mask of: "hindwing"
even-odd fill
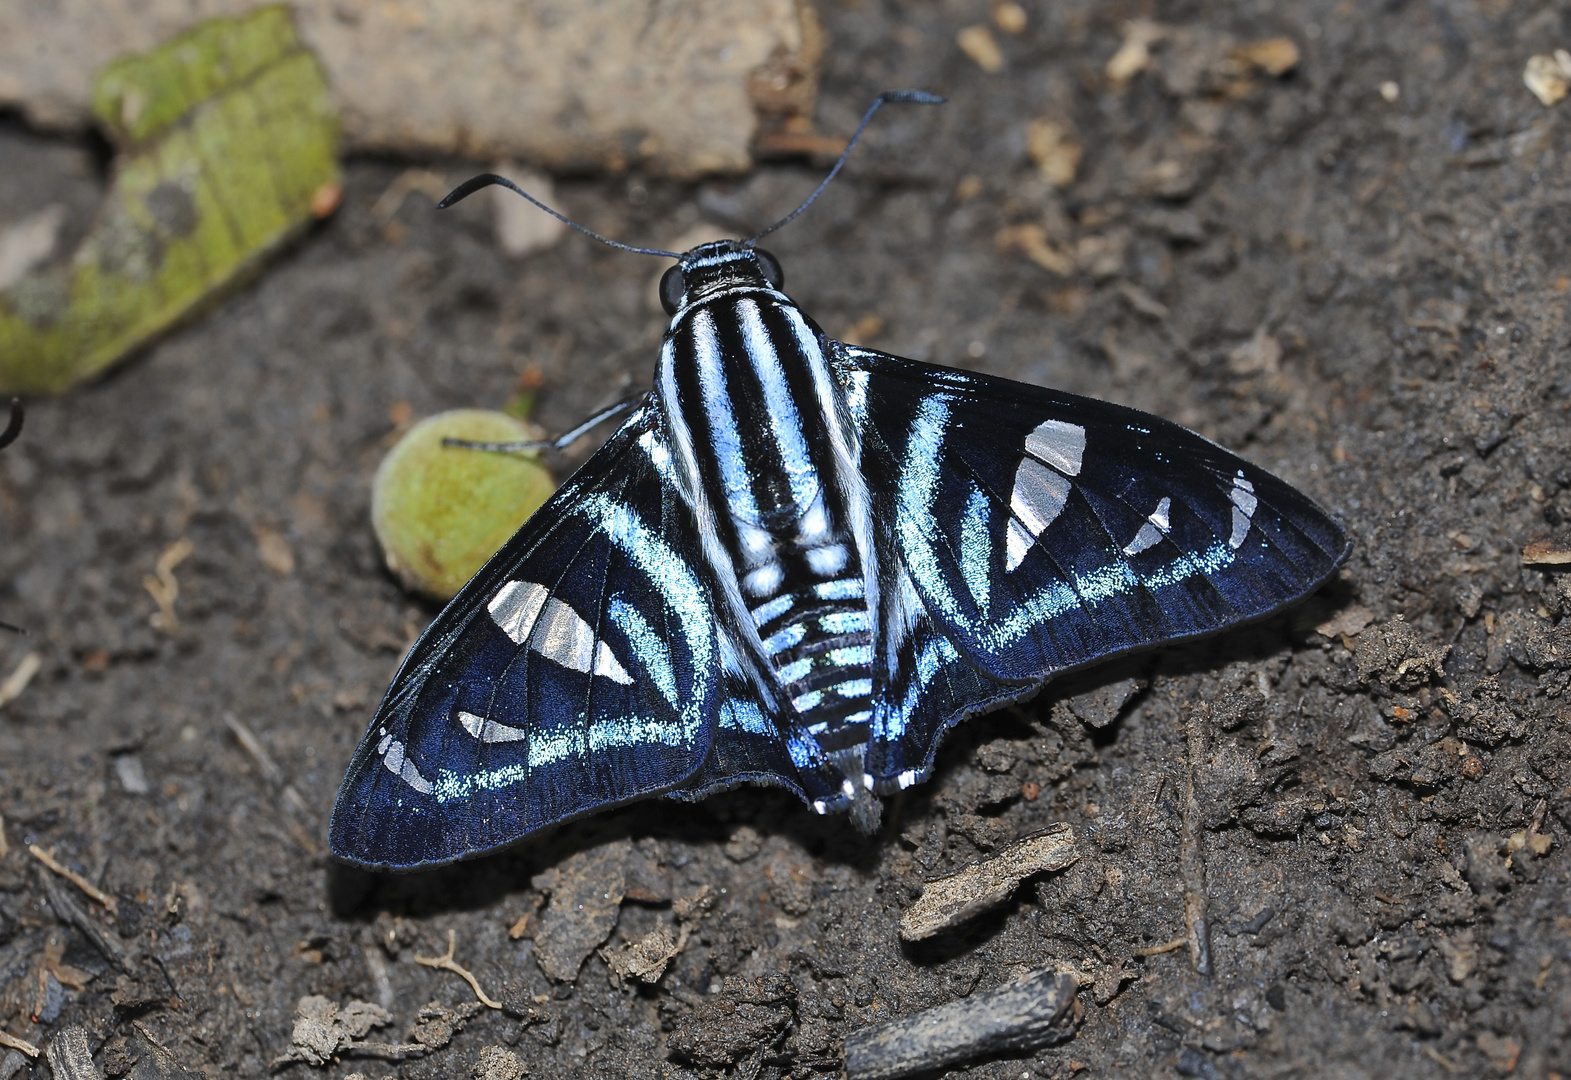
[[[406,868],[484,853],[558,821],[677,787],[698,773],[710,756],[728,693],[711,590],[689,556],[699,548],[698,525],[674,483],[654,404],[647,401],[450,603],[410,651],[353,759],[334,810],[330,832],[334,853],[369,866]]]

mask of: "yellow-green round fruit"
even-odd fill
[[[431,416],[412,427],[384,458],[373,481],[372,523],[389,569],[405,587],[442,600],[450,599],[554,492],[556,482],[536,454],[494,452],[442,445],[445,438],[492,442],[531,440],[540,437],[534,426],[504,413],[482,410],[455,410]]]

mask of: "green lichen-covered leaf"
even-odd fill
[[[69,264],[28,276],[0,294],[0,392],[61,391],[99,372],[134,348],[189,314],[242,276],[336,199],[326,197],[341,184],[336,155],[338,125],[320,65],[298,40],[286,9],[266,6],[240,19],[215,19],[148,54],[120,59],[100,74],[94,99],[98,114],[126,149],[95,227]]]
[[[554,479],[535,454],[500,453],[442,445],[445,438],[487,442],[524,441],[539,437],[532,427],[504,413],[481,410],[456,410],[435,415],[411,427],[379,466],[372,488],[372,522],[389,568],[407,588],[444,600],[452,597],[555,491]]]

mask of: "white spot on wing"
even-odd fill
[[[591,673],[596,642],[594,632],[583,618],[567,604],[552,596],[544,607],[531,640],[532,647],[538,654],[567,668],[587,674]]]
[[[497,626],[516,644],[521,645],[527,640],[542,607],[549,596],[549,591],[541,584],[519,581],[510,581],[501,588],[486,607]]]
[[[595,675],[605,677],[621,685],[631,685],[633,680],[613,654],[606,641],[602,640],[597,645],[594,671]]]
[[[502,724],[460,709],[457,720],[471,736],[484,743],[500,743],[520,741],[529,737],[526,729]]]
[[[1009,570],[1014,570],[1030,545],[1029,540],[1039,536],[1062,512],[1071,490],[1071,484],[1065,477],[1031,457],[1022,458],[1016,472],[1011,500],[1011,513],[1030,536],[1019,549],[1019,558],[1015,557],[1015,543],[1006,538],[1010,546]]]
[[[421,794],[430,795],[434,790],[434,786],[420,774],[417,768],[406,757],[406,748],[403,742],[385,734],[379,745],[384,767],[401,779],[413,789]]]
[[[1240,548],[1248,534],[1253,514],[1258,506],[1258,500],[1251,482],[1239,471],[1233,482],[1228,498],[1232,504],[1232,529],[1229,541],[1229,547],[1235,550]]]
[[[1132,556],[1157,545],[1170,530],[1169,516],[1172,499],[1164,496],[1159,502],[1156,508],[1140,528],[1131,542],[1123,551],[1124,556]]]
[[[1081,469],[1086,440],[1086,432],[1083,426],[1060,421],[1050,420],[1038,425],[1025,439],[1025,448],[1028,453],[1070,477],[1078,475]]]
[[[1017,568],[1024,559],[1034,542],[1034,538],[1019,521],[1011,517],[1006,528],[1007,570],[1012,571]]]

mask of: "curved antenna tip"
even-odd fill
[[[465,181],[455,188],[437,204],[437,209],[446,209],[479,190],[485,187],[497,184],[512,186],[510,182],[497,174],[485,173],[473,177]]]
[[[8,446],[15,441],[20,434],[23,426],[25,415],[25,411],[20,398],[12,398],[9,407],[9,420],[3,432],[0,432],[0,449]]]
[[[920,90],[909,89],[886,92],[878,96],[882,102],[895,103],[931,104],[936,105],[946,103],[947,99],[943,96]]]

